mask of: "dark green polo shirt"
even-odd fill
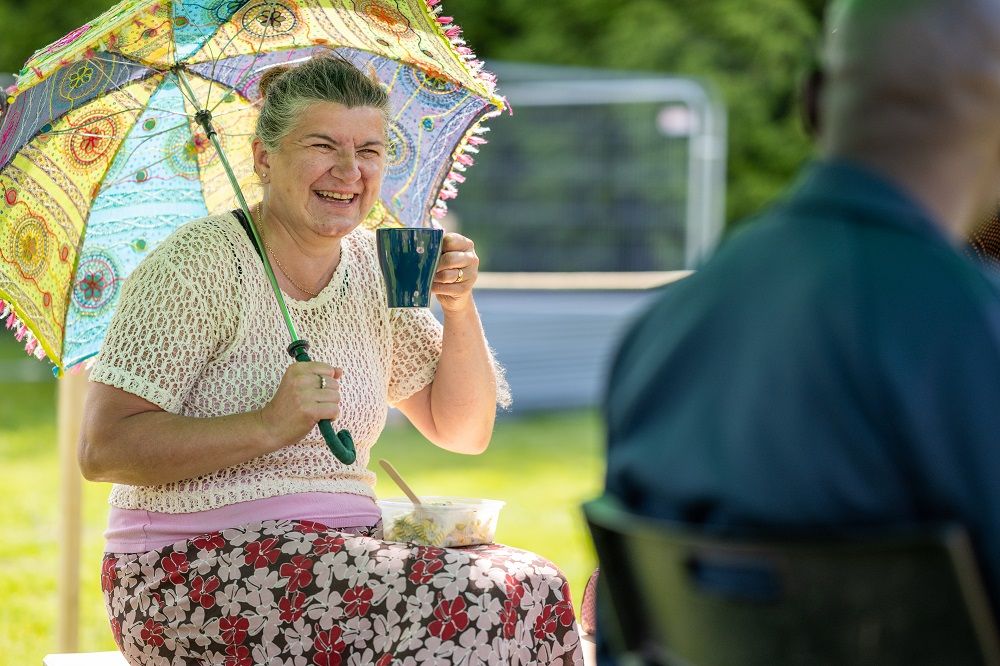
[[[607,490],[640,513],[699,524],[713,530],[781,530],[849,528],[957,519],[971,530],[995,601],[1000,598],[1000,297],[990,280],[949,242],[913,198],[880,176],[845,162],[827,162],[809,168],[786,199],[734,233],[695,275],[669,286],[626,336],[611,372],[605,407],[608,432]]]

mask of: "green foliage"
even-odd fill
[[[529,0],[452,0],[445,8],[463,28],[470,45],[484,58],[682,74],[706,80],[721,94],[729,111],[728,218],[732,221],[752,213],[786,186],[795,170],[810,155],[811,147],[799,123],[798,84],[815,51],[824,0],[627,0],[611,3],[601,0],[548,0],[544,4]]]
[[[785,186],[794,171],[810,155],[810,145],[800,127],[797,95],[800,76],[812,56],[826,0],[545,0],[445,0],[445,10],[454,16],[479,55],[492,59],[675,73],[704,78],[721,93],[729,111],[728,219],[734,220],[753,212]],[[33,52],[109,8],[107,0],[0,0],[0,25],[6,26],[0,44],[0,71],[16,72]]]
[[[101,14],[113,4],[107,0],[73,0],[69,2],[62,0],[0,0],[0,26],[3,26],[0,41],[0,72],[18,72],[29,57],[37,50],[53,42],[69,32]]]

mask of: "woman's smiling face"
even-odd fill
[[[276,216],[292,229],[325,237],[342,237],[357,227],[370,212],[380,193],[386,154],[386,132],[384,116],[380,110],[367,106],[350,108],[334,102],[316,102],[302,109],[294,128],[282,139],[278,151],[269,152],[255,141],[255,159],[258,169],[269,175],[267,203],[268,214]]]

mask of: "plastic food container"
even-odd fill
[[[390,541],[409,542],[438,547],[457,547],[493,543],[500,511],[505,502],[497,500],[439,496],[435,497],[421,497],[421,506],[415,507],[407,498],[391,498],[378,500],[382,515],[384,539]]]

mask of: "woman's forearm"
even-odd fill
[[[336,420],[339,416],[341,369],[321,362],[296,362],[288,366],[272,399],[260,410],[220,417],[200,418],[180,416],[166,412],[156,405],[126,391],[99,383],[92,383],[87,396],[79,455],[81,470],[87,479],[138,485],[156,485],[211,473],[301,441],[321,419]]]
[[[122,410],[120,403],[108,404],[106,393],[117,389],[93,383],[88,399],[79,449],[79,459],[82,473],[88,480],[138,485],[157,485],[203,475],[246,461],[275,449],[275,442],[264,426],[259,412],[209,418],[199,418],[180,416],[156,409],[142,411]]]
[[[468,307],[453,312],[445,311],[442,353],[430,391],[430,408],[437,436],[435,443],[450,450],[465,453],[480,453],[487,447],[492,433],[496,410],[497,386],[492,363],[477,310],[471,298]]]

